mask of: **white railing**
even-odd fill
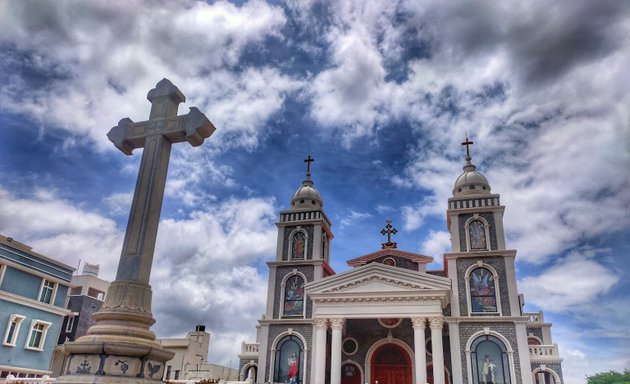
[[[542,311],[538,311],[540,312],[529,312],[523,313],[523,315],[529,317],[528,321],[531,322],[540,323],[544,323],[544,315]]]
[[[253,354],[257,355],[259,352],[259,344],[257,343],[248,343],[242,342],[241,353],[243,355],[247,354],[249,355]]]
[[[551,345],[529,345],[530,360],[535,361],[550,361],[561,360],[557,344]]]
[[[0,383],[4,383],[8,384],[12,383],[33,384],[44,384],[56,382],[56,378],[51,378],[46,375],[40,378],[36,378],[16,377],[13,375],[9,375],[4,379],[0,379]]]

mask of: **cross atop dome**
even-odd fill
[[[309,177],[310,177],[310,170],[311,162],[313,162],[315,161],[314,158],[313,159],[309,153],[308,158],[303,161],[306,163],[307,163],[307,171],[306,176]]]
[[[466,160],[469,161],[471,160],[470,151],[470,145],[474,144],[474,142],[469,140],[466,133],[466,140],[460,144],[466,146],[466,154],[467,152]]]

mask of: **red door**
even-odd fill
[[[371,379],[373,384],[378,380],[378,384],[412,384],[412,371],[411,360],[408,354],[399,346],[395,344],[385,344],[377,349],[372,357],[371,365],[372,367]]]

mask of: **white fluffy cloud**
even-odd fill
[[[519,288],[523,291],[527,300],[543,310],[554,311],[564,311],[573,308],[577,305],[593,303],[596,299],[609,291],[620,279],[618,275],[608,269],[594,258],[599,252],[589,249],[580,251],[573,251],[537,276],[529,276],[522,278],[519,282]]]
[[[244,74],[234,67],[246,47],[272,36],[280,38],[279,31],[286,21],[282,8],[255,0],[249,1],[240,6],[225,2],[153,2],[135,0],[112,7],[104,2],[90,2],[77,7],[71,2],[63,1],[52,4],[29,1],[19,2],[2,2],[0,16],[0,43],[14,54],[5,56],[2,65],[26,70],[6,73],[0,93],[0,102],[5,110],[28,116],[39,123],[42,129],[52,126],[66,130],[75,136],[67,138],[67,143],[86,140],[95,142],[98,148],[111,148],[104,134],[122,118],[128,116],[135,121],[146,120],[149,107],[143,96],[163,77],[168,77],[188,96],[189,104],[198,106],[213,121],[220,122],[225,132],[236,131],[243,146],[255,145],[262,123],[281,106],[285,93],[295,87],[295,83],[273,69],[244,68]],[[34,81],[25,71],[47,77],[46,81]],[[236,105],[244,108],[235,113]],[[228,144],[236,141],[227,137]]]
[[[436,262],[442,262],[442,255],[450,250],[451,243],[450,238],[450,233],[443,231],[431,231],[428,235],[426,239],[421,243],[420,248],[422,254],[429,256],[434,257]]]
[[[114,221],[95,212],[76,206],[72,203],[58,198],[50,191],[37,190],[31,197],[17,197],[0,187],[0,227],[5,235],[10,236],[21,242],[33,247],[33,250],[73,267],[77,266],[79,261],[101,265],[102,274],[113,278],[122,246],[123,234],[116,226]]]

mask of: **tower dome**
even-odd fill
[[[315,160],[310,156],[304,161],[308,163],[306,178],[302,183],[302,184],[293,195],[291,203],[291,209],[314,208],[320,208],[324,206],[320,195],[318,191],[314,186],[314,184],[310,177],[310,163]]]
[[[476,170],[476,166],[472,163],[469,149],[469,145],[474,143],[466,137],[466,141],[461,144],[466,145],[467,149],[466,163],[463,168],[463,172],[458,177],[455,182],[452,195],[456,197],[470,195],[490,195],[491,188],[485,176]]]

